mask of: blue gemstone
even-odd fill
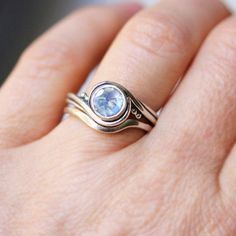
[[[95,112],[99,115],[105,118],[110,118],[115,116],[119,114],[122,110],[124,106],[125,101],[124,96],[120,90],[114,87],[104,86],[106,87],[102,87],[95,92],[92,97],[92,105]]]

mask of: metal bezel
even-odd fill
[[[98,84],[95,86],[90,94],[89,99],[89,105],[94,113],[100,118],[104,121],[113,121],[117,120],[122,117],[125,113],[127,109],[128,105],[127,97],[124,91],[118,86],[109,82],[103,82],[99,84]],[[101,115],[101,114],[96,111],[95,106],[93,100],[94,97],[97,92],[101,89],[108,88],[106,87],[113,88],[119,91],[119,92],[122,96],[124,100],[121,110],[115,115],[110,117],[105,117]]]

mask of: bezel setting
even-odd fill
[[[105,82],[98,84],[92,91],[89,97],[89,104],[94,113],[100,118],[104,121],[113,121],[117,120],[122,117],[125,113],[127,109],[128,103],[127,99],[124,92],[117,86],[116,85]],[[115,115],[106,116],[102,114],[98,111],[96,102],[95,101],[96,96],[98,96],[101,91],[105,91],[107,89],[112,89],[121,96],[122,101],[122,105],[117,113],[113,114]]]

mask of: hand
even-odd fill
[[[89,128],[80,121],[72,117],[60,123],[67,93],[78,90],[93,67],[98,64],[111,42],[123,25],[140,7],[134,4],[105,7],[93,7],[76,12],[60,23],[31,45],[23,55],[0,92],[0,230],[0,235],[8,236],[67,235],[90,236],[94,235],[109,236],[117,235],[142,236],[232,236],[236,234],[236,152],[234,148],[236,137],[236,42],[236,17],[228,17],[228,13],[218,1],[207,0],[176,0],[165,0],[157,6],[142,11],[131,19],[123,28],[104,58],[90,86],[105,80],[115,81],[125,86],[137,97],[156,110],[165,104],[159,120],[155,128],[148,134],[132,129],[113,135],[100,134]],[[167,102],[167,100],[180,77],[184,78]]]

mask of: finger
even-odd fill
[[[163,104],[178,80],[183,74],[200,45],[207,34],[214,26],[228,14],[224,7],[219,2],[210,0],[206,1],[201,0],[201,4],[198,0],[184,0],[180,6],[179,1],[175,0],[166,0],[153,7],[142,12],[132,19],[124,29],[103,61],[92,84],[93,85],[104,80],[104,78],[120,83],[131,90],[143,101],[144,101],[154,109],[159,109]]]
[[[212,172],[214,177],[218,175],[224,161],[236,139],[236,88],[235,77],[236,69],[235,65],[236,59],[236,46],[235,39],[236,33],[235,28],[236,22],[236,18],[234,17],[223,23],[213,31],[207,40],[185,78],[167,105],[162,114],[158,126],[153,134],[156,138],[155,146],[164,145],[164,149],[168,147],[165,157],[167,162],[178,161],[173,159],[173,152],[178,153],[177,157],[181,157],[178,163],[186,165],[188,163],[187,168],[194,166],[197,171],[207,173],[206,170]],[[172,152],[172,156],[167,154]]]
[[[236,164],[236,117],[235,113],[236,107],[236,93],[235,76],[236,70],[235,66],[236,60],[236,45],[235,41],[236,33],[235,27],[236,23],[236,17],[234,17],[227,22],[226,22],[224,27],[227,29],[227,33],[226,38],[228,38],[226,42],[227,50],[224,55],[227,55],[227,59],[226,63],[230,65],[231,69],[230,75],[227,74],[227,79],[232,79],[230,87],[226,92],[230,94],[233,100],[228,104],[228,113],[224,114],[224,118],[228,114],[232,114],[232,121],[228,125],[229,129],[224,131],[225,136],[227,133],[231,137],[228,150],[225,161],[223,160],[223,164],[222,169],[219,173],[219,186],[222,193],[222,196],[230,208],[231,209],[232,204],[235,204],[236,190],[235,184],[236,182],[236,174],[235,170]]]
[[[110,43],[118,31],[128,18],[141,8],[136,4],[124,4],[124,5],[105,7],[96,7],[84,9],[71,15],[39,39],[32,45],[28,48],[21,58],[17,66],[2,89],[0,95],[0,146],[14,146],[30,142],[43,136],[56,126],[61,118],[66,95],[69,91],[73,91],[77,90],[90,70],[98,63]]]
[[[208,32],[221,20],[228,14],[224,7],[217,1],[207,0],[184,0],[180,5],[178,0],[167,0],[158,5],[143,11],[131,20],[122,31],[101,64],[90,87],[99,82],[106,80],[118,82],[127,88],[139,99],[154,109],[158,109],[166,100],[177,81],[185,71],[197,50]],[[109,150],[119,149],[137,140],[143,133],[137,132],[132,130],[114,136],[109,140],[107,135],[100,135],[94,139],[105,140],[106,144],[109,143]],[[74,120],[69,120],[63,124],[64,129],[71,134],[77,125],[75,118]],[[82,126],[80,130],[88,136],[87,132],[91,132],[91,136],[95,136],[95,132]]]

